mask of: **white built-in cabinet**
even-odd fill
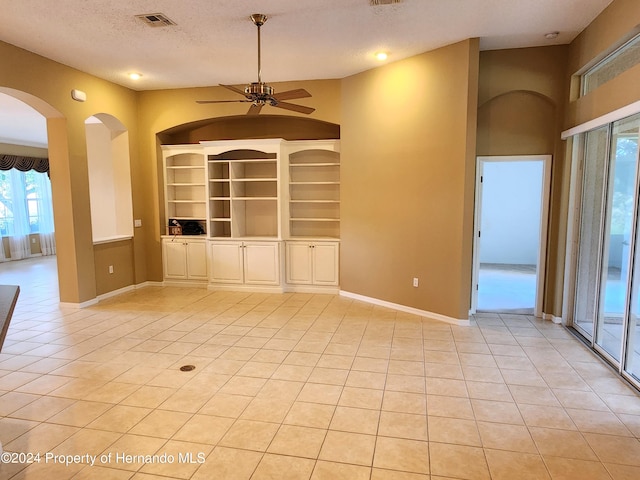
[[[287,283],[295,285],[314,285],[337,286],[339,281],[338,276],[339,242],[314,241],[316,242],[296,241],[286,241],[286,277]]]
[[[204,281],[208,280],[206,243],[205,239],[198,239],[181,236],[163,237],[162,242],[164,275],[166,279],[179,280],[193,280]]]
[[[210,241],[210,282],[217,284],[260,285],[278,286],[280,282],[280,255],[278,242],[258,241]]]
[[[163,146],[165,186],[165,226],[172,219],[180,222],[197,221],[206,234],[193,238],[206,240],[205,250],[207,270],[204,277],[213,289],[241,289],[275,291],[336,291],[339,284],[340,196],[340,157],[338,140],[301,141],[286,141],[281,139],[200,142],[196,145],[181,145]],[[163,244],[165,279],[185,278],[178,261],[167,263],[167,259],[176,256],[168,249],[177,248],[164,239]]]

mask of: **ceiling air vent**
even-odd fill
[[[401,3],[402,0],[370,0],[370,5],[372,6],[385,5],[396,4]]]
[[[177,24],[162,13],[155,13],[153,14],[146,14],[136,15],[136,17],[145,23],[149,26],[153,27],[157,27],[172,26]]]

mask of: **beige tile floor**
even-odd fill
[[[473,327],[459,327],[330,295],[225,293],[190,288],[146,287],[80,310],[58,308],[56,282],[42,280],[55,264],[53,259],[26,262],[26,276],[12,265],[0,265],[0,283],[22,282],[22,293],[0,360],[0,438],[7,452],[40,454],[40,463],[0,464],[0,479],[244,479],[383,480],[506,479],[603,479],[628,480],[640,478],[640,397],[562,327],[526,316],[482,314]],[[180,372],[179,366],[195,365],[194,371]]]

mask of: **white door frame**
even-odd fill
[[[475,207],[474,224],[473,260],[472,269],[472,289],[470,314],[476,313],[478,297],[478,287],[480,263],[479,253],[480,241],[480,228],[482,208],[482,177],[485,163],[494,162],[543,161],[543,176],[542,183],[538,257],[536,273],[537,277],[534,312],[535,317],[543,317],[543,302],[544,284],[546,268],[548,222],[549,213],[552,155],[519,155],[517,156],[478,156],[476,167]]]

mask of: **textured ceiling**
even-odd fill
[[[223,83],[240,85],[255,81],[257,76],[257,33],[248,16],[253,13],[263,13],[270,17],[262,29],[262,80],[269,82],[296,80],[342,78],[380,65],[372,54],[382,50],[389,52],[388,63],[472,37],[479,37],[482,50],[570,43],[612,0],[402,0],[399,4],[371,7],[368,0],[272,0],[261,2],[246,0],[145,0],[123,1],[86,0],[0,0],[1,19],[0,40],[116,83],[138,90],[207,86]],[[9,113],[15,102],[0,100],[0,142],[41,144],[42,132],[35,138],[11,138],[25,129],[15,128],[18,113]],[[135,15],[163,13],[177,24],[169,27],[149,27]],[[138,82],[128,79],[128,72],[140,72],[144,76]],[[557,39],[546,40],[544,33],[559,31]]]
[[[263,79],[268,82],[295,80],[341,78],[376,66],[373,52],[384,50],[390,51],[389,62],[473,37],[479,37],[482,49],[514,48],[569,42],[609,4],[612,0],[402,0],[399,4],[371,7],[368,0],[272,0],[264,2],[245,0],[146,0],[124,1],[85,0],[0,0],[1,19],[0,40],[7,42],[108,80],[139,90],[215,85],[219,83],[242,84],[255,80],[257,74],[256,29],[248,18],[251,13],[265,13],[269,18],[262,30],[263,58]],[[163,13],[177,24],[169,27],[148,27],[135,15]],[[141,81],[133,82],[125,75],[132,70],[144,74]],[[561,32],[555,40],[545,40],[544,34],[553,31]]]

